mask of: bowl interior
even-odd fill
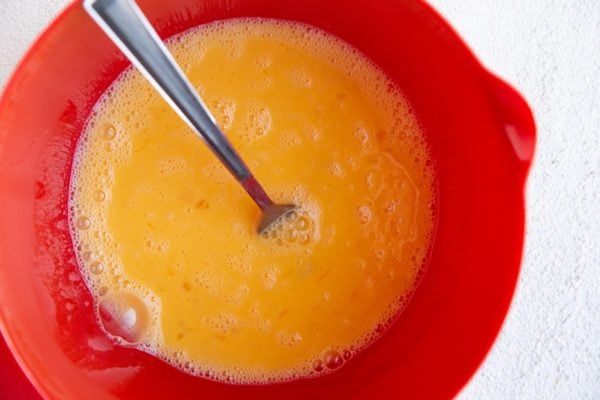
[[[92,299],[78,273],[67,222],[67,197],[72,157],[79,134],[95,101],[128,64],[84,13],[80,3],[75,3],[44,33],[17,70],[0,104],[0,327],[20,363],[39,390],[49,398],[188,398],[194,395],[230,399],[255,396],[263,399],[298,398],[362,398],[366,396],[435,398],[452,397],[471,376],[491,346],[507,310],[518,274],[523,238],[523,185],[529,161],[519,161],[508,138],[486,73],[445,22],[419,0],[332,0],[328,1],[250,0],[139,0],[139,4],[164,38],[202,23],[225,18],[256,16],[302,21],[329,31],[354,45],[383,68],[399,84],[413,104],[424,127],[435,158],[438,172],[439,210],[437,233],[428,268],[409,306],[382,338],[336,373],[321,378],[267,386],[231,386],[191,377],[141,352],[110,345],[93,318]]]

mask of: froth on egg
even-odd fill
[[[126,70],[99,100],[80,139],[74,163],[69,204],[70,224],[82,276],[94,296],[98,322],[112,342],[145,351],[188,373],[221,382],[262,385],[336,372],[383,333],[408,301],[423,268],[435,225],[434,167],[415,114],[397,86],[357,49],[318,29],[303,24],[263,19],[242,19],[210,23],[168,39],[168,45],[223,130],[252,167],[267,178],[272,198],[301,206],[259,238],[255,233],[258,210],[237,187],[231,176],[134,70]],[[210,352],[230,340],[244,349],[243,335],[269,343],[266,347],[220,358]],[[246,82],[251,101],[212,88],[215,81]],[[143,152],[145,179],[123,182],[124,172]],[[216,227],[209,224],[211,213],[220,212],[235,204],[239,218]],[[320,72],[294,61],[284,65],[282,54],[295,54],[320,63]],[[280,369],[262,363],[260,357],[269,352],[288,358]],[[389,303],[374,313],[353,301],[383,298]],[[311,329],[300,323],[331,309],[339,310],[332,316],[317,321]],[[219,74],[206,74],[202,64],[211,57],[219,61]],[[276,165],[287,158],[303,158],[294,172]],[[276,94],[299,102],[285,110],[272,94],[280,87]],[[247,58],[243,68],[252,78],[234,73],[240,68],[224,68]],[[195,258],[192,254],[207,242],[216,247]],[[365,119],[350,114],[357,104],[364,105]],[[255,40],[268,41],[273,47],[256,51]],[[346,83],[342,89],[327,86],[332,77]],[[315,291],[294,292],[308,281]],[[198,329],[206,333],[201,344],[193,340]],[[186,232],[194,237],[193,245],[185,246]],[[125,246],[123,239],[135,238],[136,246]],[[211,253],[223,252],[223,242],[231,251],[218,257]],[[298,303],[309,303],[312,309],[293,308]],[[192,305],[182,313],[174,304]],[[144,279],[160,270],[160,279]],[[135,215],[140,222],[134,227],[129,222]],[[340,343],[340,333],[353,332]],[[285,306],[272,299],[292,300]],[[347,277],[360,277],[357,282],[346,282]],[[296,182],[283,178],[293,172]],[[325,257],[322,249],[336,249]],[[214,48],[226,49],[215,56]],[[330,112],[340,118],[327,119]],[[393,263],[406,263],[401,269]]]

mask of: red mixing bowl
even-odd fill
[[[128,63],[84,12],[80,1],[69,7],[36,42],[16,71],[0,102],[0,328],[17,362],[43,397],[51,399],[184,399],[188,398],[255,399],[413,399],[448,398],[454,396],[478,368],[496,337],[509,306],[518,276],[524,237],[524,184],[535,146],[535,125],[527,104],[515,90],[486,71],[447,23],[421,0],[139,0],[140,5],[163,38],[203,23],[233,17],[265,17],[301,21],[321,28],[354,45],[384,69],[398,83],[415,107],[432,149],[438,170],[439,220],[429,266],[410,304],[382,338],[334,374],[319,378],[266,386],[232,386],[189,376],[142,352],[113,346],[102,333],[93,316],[92,298],[79,275],[67,222],[67,202],[71,165],[76,142],[95,102]],[[19,382],[2,378],[2,384],[22,388]]]

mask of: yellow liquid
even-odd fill
[[[97,302],[98,319],[114,341],[149,352],[187,372],[233,383],[266,383],[320,375],[336,369],[379,336],[405,304],[413,289],[429,248],[433,229],[434,175],[422,133],[407,101],[379,69],[346,43],[307,25],[269,20],[244,19],[216,23],[197,28],[169,40],[168,46],[234,145],[275,201],[300,205],[300,211],[286,220],[284,226],[261,237],[256,232],[260,211],[208,149],[136,72],[126,71],[101,98],[78,145],[72,178],[71,225],[81,272]]]

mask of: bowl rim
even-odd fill
[[[456,387],[453,397],[462,391],[473,379],[490,353],[500,334],[506,322],[514,303],[514,296],[519,284],[524,252],[527,244],[526,231],[527,212],[526,203],[526,196],[528,185],[528,179],[534,159],[536,138],[534,124],[534,130],[531,134],[532,145],[530,157],[523,166],[521,201],[524,218],[519,261],[516,267],[516,274],[514,282],[510,288],[510,301],[500,320],[500,324],[494,334],[490,336],[490,344],[477,360],[476,367],[468,373],[468,378]],[[26,66],[39,52],[47,38],[53,34],[82,4],[82,0],[73,0],[67,4],[37,36],[17,63],[7,78],[6,83],[0,94],[0,111],[5,108],[9,100],[9,95],[14,89],[19,79],[25,72]],[[24,358],[18,350],[13,338],[5,313],[0,306],[0,333],[6,342],[8,348],[21,370],[38,393],[44,398],[51,399],[50,393],[46,389],[44,383],[32,372]],[[481,70],[483,74],[497,80],[516,95],[520,97],[519,92],[505,82],[496,77],[480,60],[472,49],[458,33],[446,18],[425,0],[416,0],[436,22],[444,26],[455,41],[468,53],[469,57]],[[529,110],[532,119],[534,114]],[[3,155],[0,147],[0,157]],[[528,105],[523,99],[523,104]]]

